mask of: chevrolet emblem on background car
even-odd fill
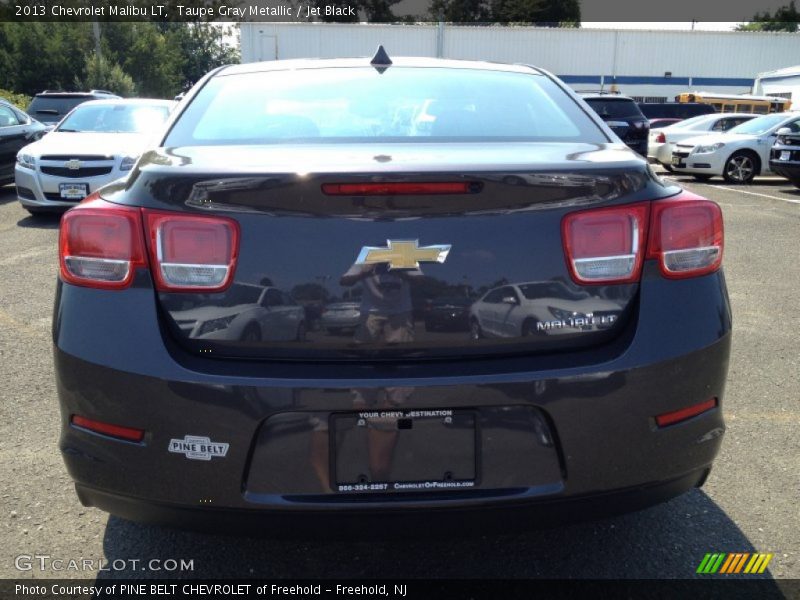
[[[73,159],[69,160],[64,163],[65,168],[72,170],[76,170],[80,169],[81,165],[81,161],[77,159]]]
[[[356,260],[356,264],[372,264],[387,263],[390,269],[413,269],[418,268],[420,262],[431,262],[444,263],[451,248],[451,245],[437,245],[418,247],[418,240],[387,240],[387,247],[373,247],[367,246],[363,247]]]

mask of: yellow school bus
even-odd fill
[[[720,94],[703,92],[687,92],[676,96],[674,101],[682,103],[703,103],[712,105],[718,113],[738,112],[764,114],[787,111],[791,106],[791,101],[786,98],[767,96]]]

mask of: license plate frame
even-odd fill
[[[62,200],[82,200],[89,195],[89,183],[77,183],[69,182],[67,183],[59,183],[59,195]]]
[[[385,493],[430,491],[437,492],[471,490],[480,482],[480,466],[479,421],[476,410],[429,409],[410,410],[402,409],[378,409],[358,412],[336,413],[330,416],[330,452],[331,488],[338,493]],[[390,434],[394,442],[386,475],[371,472],[370,436],[374,436],[374,447],[386,442]]]

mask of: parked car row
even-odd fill
[[[743,184],[751,182],[755,176],[786,173],[787,169],[771,170],[775,163],[791,163],[793,156],[790,150],[779,150],[778,161],[770,161],[771,153],[780,136],[785,141],[792,134],[800,133],[800,112],[785,112],[760,116],[749,120],[723,133],[713,133],[681,140],[674,144],[671,160],[672,170],[677,173],[693,175],[698,180],[705,181],[720,175],[726,182]]]
[[[139,156],[166,120],[176,103],[168,100],[142,99],[123,99],[102,89],[88,92],[58,92],[49,90],[34,96],[26,112],[0,98],[0,186],[14,181],[19,202],[32,214],[63,210],[72,207],[98,188],[128,174]]]

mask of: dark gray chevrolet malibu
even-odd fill
[[[664,182],[558,79],[531,66],[388,57],[383,51],[371,59],[284,61],[223,67],[196,84],[172,116],[157,146],[142,156],[129,178],[104,188],[65,214],[60,231],[60,275],[55,303],[54,354],[62,417],[60,448],[82,502],[130,519],[189,527],[296,533],[309,523],[315,531],[385,530],[390,522],[408,531],[522,527],[633,510],[663,501],[704,484],[723,437],[722,403],[731,340],[731,315],[722,268],[723,226],[719,206]]]

